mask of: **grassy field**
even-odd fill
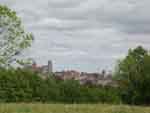
[[[121,106],[112,105],[94,104],[62,104],[25,104],[21,103],[23,104],[0,104],[0,113],[150,113],[150,107],[140,107],[132,106],[132,107],[120,105]]]

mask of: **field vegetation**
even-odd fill
[[[105,103],[120,103],[121,99],[120,101],[119,90],[116,88],[107,87],[95,86],[82,86],[76,81],[70,80],[66,81],[56,80],[53,75],[48,75],[50,76],[46,79],[42,79],[39,75],[38,73],[29,70],[21,69],[15,69],[11,68],[13,69],[0,69],[0,101],[1,103],[6,102],[36,102],[53,103],[51,102],[58,103],[86,103],[100,103],[98,102]]]
[[[1,104],[0,107],[0,113],[150,113],[150,108],[148,107],[127,106],[125,105],[116,105],[98,104]]]

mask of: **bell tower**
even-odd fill
[[[53,65],[51,60],[49,60],[48,63],[48,73],[52,73],[53,71]]]

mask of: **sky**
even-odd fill
[[[81,71],[94,72],[98,72],[103,69],[108,70],[113,70],[117,62],[117,60],[122,58],[126,55],[129,48],[134,48],[139,45],[141,45],[147,49],[150,49],[150,17],[149,13],[150,7],[150,0],[0,0],[0,4],[6,5],[17,12],[17,15],[21,18],[26,31],[32,32],[35,38],[31,48],[29,48],[22,53],[22,58],[31,58],[36,60],[39,65],[43,65],[47,63],[48,59],[53,61],[54,69],[55,71],[66,70],[70,70],[72,69]]]

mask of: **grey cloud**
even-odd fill
[[[117,0],[0,0],[0,4],[4,4],[8,6],[17,11],[18,15],[22,18],[24,24],[27,31],[32,31],[35,37],[35,41],[30,49],[27,49],[22,55],[22,57],[30,57],[36,59],[39,64],[46,64],[47,60],[52,59],[54,63],[55,70],[70,69],[77,69],[83,71],[97,71],[104,68],[108,69],[112,69],[115,63],[118,58],[122,58],[127,52],[128,48],[132,48],[138,45],[142,45],[147,48],[150,48],[149,44],[150,42],[149,35],[150,37],[150,22],[149,9],[150,1],[146,0],[123,0],[125,1]]]
[[[63,8],[70,8],[78,6],[80,4],[86,0],[60,0],[62,1],[58,0],[51,0],[49,1],[48,2],[48,6],[52,8],[60,8],[58,9]]]
[[[88,0],[84,2],[77,7],[60,9],[48,9],[53,13],[48,14],[51,16],[55,16],[62,19],[81,20],[88,21],[90,27],[90,23],[95,23],[99,25],[94,27],[98,27],[102,25],[100,24],[103,24],[109,27],[110,25],[114,27],[116,29],[121,30],[128,33],[132,33],[133,32],[137,29],[139,32],[148,33],[149,33],[149,29],[150,17],[147,12],[149,7],[150,2],[146,0],[142,1],[128,0],[124,1],[114,0],[113,2],[109,0],[104,0],[100,1],[96,0]],[[136,25],[136,29],[135,28]]]

